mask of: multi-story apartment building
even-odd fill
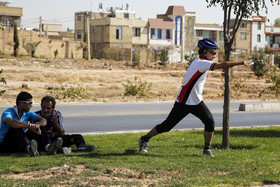
[[[236,34],[234,45],[235,52],[239,53],[243,52],[244,53],[248,53],[252,51],[256,48],[263,48],[267,47],[273,50],[275,50],[279,51],[280,49],[280,27],[272,26],[267,26],[266,23],[266,19],[268,18],[264,17],[252,16],[252,18],[246,20],[242,20],[240,27],[237,33]]]
[[[266,26],[266,30],[265,31],[266,35],[267,47],[273,50],[280,51],[280,26]]]
[[[81,12],[75,13],[75,40],[86,42],[88,37],[90,40],[91,54],[100,53],[101,49],[116,47],[124,49],[133,49],[137,46],[146,47],[155,51],[159,51],[164,48],[168,49],[169,60],[173,62],[183,62],[185,54],[191,54],[196,48],[197,40],[208,37],[216,40],[223,47],[223,29],[217,24],[202,24],[196,23],[196,12],[186,12],[183,6],[169,6],[165,14],[158,14],[155,18],[151,18],[146,21],[136,18],[135,12],[126,7],[125,9],[121,8],[111,8],[105,12],[100,5],[99,11],[93,12]],[[280,31],[280,27],[273,27],[266,26],[266,17],[251,16],[253,17],[242,21],[239,29],[236,34],[233,49],[238,53],[250,53],[255,47],[260,48],[267,46],[276,50],[279,49]]]
[[[103,49],[115,47],[126,49],[131,49],[136,46],[147,46],[148,30],[148,22],[136,18],[136,15],[134,11],[129,9],[128,6],[125,9],[121,8],[111,8],[105,12],[100,5],[99,11],[93,12],[81,12],[75,13],[75,40],[87,42],[87,38],[90,38],[91,53],[96,56],[96,52],[100,53]]]
[[[252,21],[248,20],[243,20],[240,25],[238,32],[236,33],[235,40],[233,46],[233,50],[234,48],[235,52],[240,53],[242,52],[246,54],[251,51],[251,34],[252,36],[251,29]]]
[[[13,27],[15,22],[17,22],[17,26],[20,26],[21,22],[22,10],[22,8],[16,7],[8,7],[9,2],[1,2],[0,0],[0,27]]]

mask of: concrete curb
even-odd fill
[[[239,111],[245,111],[247,112],[258,111],[262,112],[267,111],[279,111],[280,113],[280,104],[279,102],[269,103],[265,102],[267,103],[243,103],[239,105]]]

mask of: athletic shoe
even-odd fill
[[[141,137],[139,140],[139,149],[142,153],[143,152],[147,153],[148,144],[149,143],[143,140],[142,139]]]
[[[60,148],[61,150],[61,147],[63,143],[63,141],[61,137],[59,137],[48,147],[47,152],[47,153],[51,155],[55,155]]]
[[[203,154],[208,156],[215,157],[212,152],[211,149],[204,149]]]
[[[97,146],[95,145],[84,145],[77,147],[76,152],[92,152],[96,150],[97,148]]]
[[[62,147],[60,150],[61,153],[66,154],[70,154],[72,151],[71,147]]]
[[[32,139],[30,142],[30,146],[28,150],[29,153],[31,157],[38,157],[39,156],[38,147],[36,140]]]

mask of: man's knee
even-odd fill
[[[159,124],[161,125],[157,125],[156,127],[156,131],[159,133],[169,132],[172,128],[169,127],[165,125]]]
[[[204,130],[208,132],[214,132],[215,127],[215,123],[213,123],[205,125],[205,129]]]

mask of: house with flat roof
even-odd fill
[[[23,15],[22,12],[22,8],[18,7],[10,7],[8,6],[9,2],[4,2],[0,1],[0,27],[14,27],[14,24],[16,21],[18,28],[21,24],[21,16]]]

